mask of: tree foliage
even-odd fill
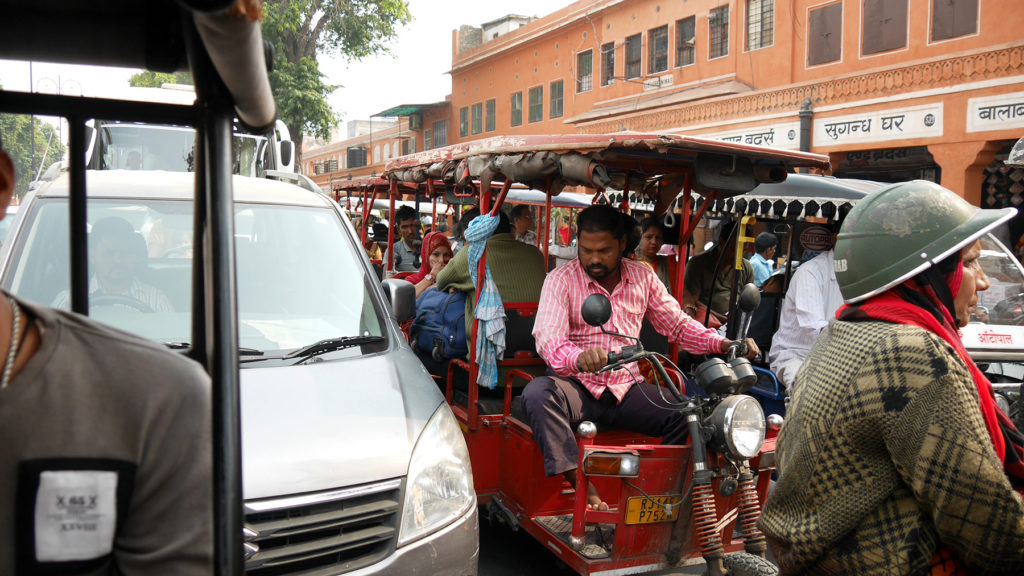
[[[190,73],[186,72],[168,73],[163,73],[146,70],[133,75],[129,80],[129,85],[133,87],[147,87],[160,88],[164,83],[193,85],[193,81]]]
[[[326,139],[338,121],[326,98],[338,87],[325,82],[316,59],[318,55],[343,57],[349,61],[390,52],[388,43],[397,36],[399,27],[412,20],[406,0],[266,0],[264,4],[263,35],[275,48],[274,68],[270,78],[280,118],[287,124],[293,140],[300,146],[303,134],[309,133]]]
[[[62,159],[66,150],[59,140],[56,128],[43,120],[26,115],[0,114],[0,133],[3,137],[3,147],[13,160],[16,176],[15,194],[20,197],[28,191],[29,184],[35,177],[41,166],[44,171],[49,165]],[[33,124],[35,135],[34,142],[35,148],[33,154]]]

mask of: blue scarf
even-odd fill
[[[485,277],[483,287],[475,309],[475,316],[478,321],[478,333],[476,343],[476,357],[479,368],[477,383],[490,389],[497,387],[497,359],[503,359],[506,344],[505,333],[505,314],[502,300],[492,277],[489,265],[485,265]],[[499,222],[498,216],[481,215],[471,222],[464,234],[467,243],[469,271],[473,285],[477,286],[477,275],[479,259],[483,256],[487,239],[493,234]]]

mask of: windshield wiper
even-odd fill
[[[178,341],[180,342],[162,342],[163,345],[173,350],[178,350],[190,348],[193,345],[189,342]],[[242,347],[239,347],[238,352],[240,356],[263,356],[264,352],[258,349]]]
[[[381,336],[375,336],[365,335],[363,336],[347,336],[338,338],[326,339],[300,348],[284,355],[282,358],[287,359],[298,358],[307,359],[320,354],[339,350],[350,347],[383,342],[385,338]]]

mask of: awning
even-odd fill
[[[402,104],[371,115],[374,117],[397,117],[410,116],[416,114],[420,114],[431,111],[449,104],[445,101],[426,104]]]

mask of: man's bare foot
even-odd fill
[[[588,487],[587,491],[588,495],[587,508],[591,510],[602,511],[611,509],[600,497],[594,485],[588,482]],[[563,476],[570,486],[575,486],[576,470],[575,469],[563,472]],[[580,492],[577,489],[577,494]]]
[[[599,511],[609,510],[609,506],[600,497],[594,485],[588,482],[588,503],[587,505],[588,509]]]

